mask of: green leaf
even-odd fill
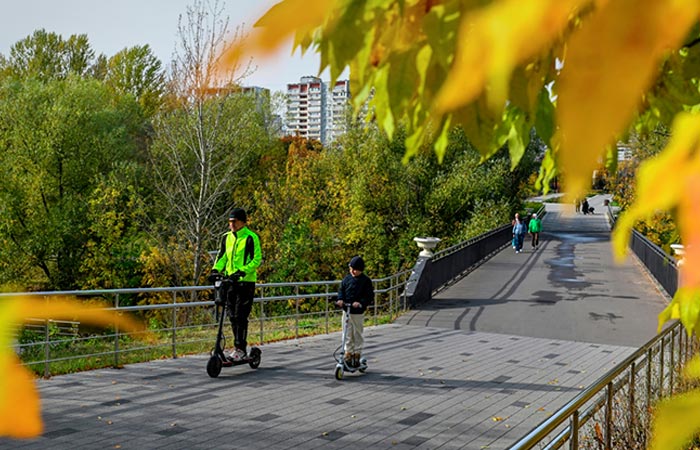
[[[554,105],[551,100],[549,91],[545,88],[542,88],[538,97],[538,104],[535,117],[535,128],[539,137],[546,143],[549,148],[552,148],[552,139],[555,129],[555,110]]]
[[[478,100],[457,111],[452,114],[453,122],[462,126],[470,141],[480,153],[483,159],[496,152],[500,147],[496,141],[497,128],[501,121],[501,113],[495,113],[489,109],[486,103],[485,96],[482,95]]]
[[[546,195],[549,191],[549,186],[556,176],[557,172],[555,158],[552,150],[548,148],[545,152],[540,168],[539,174],[535,184],[536,189],[541,190]]]
[[[498,142],[501,146],[507,141],[511,162],[510,170],[514,170],[519,163],[529,142],[530,132],[530,125],[526,119],[526,114],[521,110],[515,106],[509,105],[506,109],[503,122],[498,129],[503,130],[499,132],[501,137]],[[490,154],[485,157],[490,157]]]
[[[677,450],[685,449],[691,440],[700,430],[700,390],[695,390],[690,392],[676,395],[661,402],[656,411],[652,429],[652,438],[649,450]]]
[[[385,66],[378,69],[375,73],[374,79],[375,93],[372,102],[374,109],[378,119],[378,123],[390,139],[392,139],[395,131],[395,122],[393,114],[390,107],[389,91],[388,86],[389,67]]]
[[[434,146],[435,151],[438,158],[439,163],[443,162],[444,157],[447,147],[449,140],[449,132],[451,124],[451,120],[447,119],[444,123],[440,134]]]

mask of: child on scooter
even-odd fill
[[[345,360],[348,365],[352,367],[359,367],[360,363],[361,353],[364,344],[363,331],[363,326],[364,312],[374,299],[374,293],[371,279],[363,273],[366,265],[360,256],[354,256],[349,263],[349,273],[342,281],[339,290],[337,304],[341,308],[346,302],[350,304],[349,316],[347,334],[347,339],[345,347]],[[344,314],[348,314],[347,310]]]

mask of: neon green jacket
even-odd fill
[[[541,227],[542,229],[541,223],[541,219],[537,218],[532,218],[529,222],[528,231],[532,233],[539,232],[541,232]]]
[[[250,282],[257,282],[257,269],[260,265],[262,261],[262,257],[259,236],[246,227],[243,227],[235,233],[231,231],[224,234],[221,241],[221,245],[213,268],[225,275],[230,275],[241,269],[246,275],[239,281]]]

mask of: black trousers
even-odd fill
[[[254,298],[255,286],[255,282],[239,282],[234,284],[228,292],[227,299],[227,304],[228,316],[231,323],[234,339],[234,347],[246,352],[247,342],[248,320],[252,307]]]

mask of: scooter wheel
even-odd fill
[[[253,369],[257,369],[259,366],[261,362],[261,352],[258,348],[253,348],[251,351],[251,359],[249,363],[249,366]]]
[[[336,367],[335,372],[335,376],[336,380],[342,380],[343,378],[344,372],[342,367]]]
[[[366,368],[362,368],[358,369],[360,373],[364,373],[366,372]]]
[[[222,361],[218,356],[214,355],[215,356],[211,356],[207,364],[207,371],[208,375],[212,378],[216,378],[220,374],[222,367]]]

